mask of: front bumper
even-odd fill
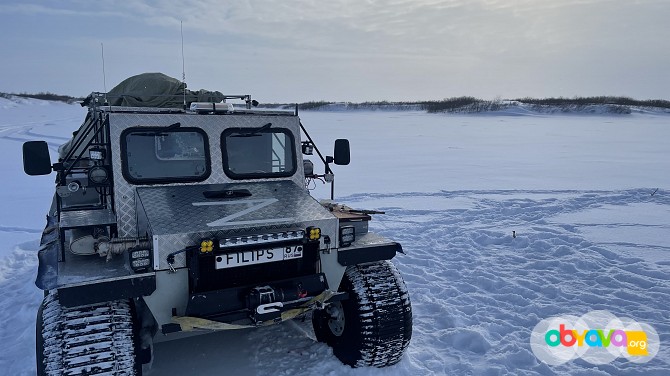
[[[186,308],[185,316],[173,316],[172,323],[162,325],[161,329],[164,334],[190,330],[194,328],[217,330],[253,327],[277,323],[297,316],[327,302],[346,298],[346,294],[337,293],[329,290],[325,274],[320,273],[273,282],[259,286],[244,286],[191,294]]]

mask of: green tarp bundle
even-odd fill
[[[142,107],[177,108],[183,108],[185,98],[187,107],[193,102],[221,102],[224,98],[223,94],[217,91],[209,91],[205,90],[193,91],[187,89],[184,94],[185,83],[161,73],[143,73],[126,79],[112,89],[107,94],[108,105],[117,106]],[[75,137],[59,147],[59,158],[63,159],[70,150],[75,138]],[[85,106],[89,105],[92,96],[90,96],[80,105]],[[80,129],[87,124],[88,116]],[[94,136],[88,134],[89,139]]]
[[[127,78],[112,89],[107,94],[109,104],[115,106],[183,108],[185,97],[187,106],[192,102],[221,102],[223,99],[223,94],[217,91],[209,91],[205,90],[193,91],[187,89],[184,93],[186,85],[178,80],[161,73],[145,73]]]

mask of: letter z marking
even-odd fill
[[[210,206],[241,205],[248,205],[247,208],[214,221],[206,224],[207,226],[214,227],[226,226],[227,225],[259,224],[275,222],[293,221],[293,218],[277,218],[242,221],[233,221],[233,220],[248,214],[254,212],[279,201],[279,199],[271,198],[269,199],[262,199],[240,200],[231,202],[229,201],[207,202],[195,202],[191,204],[194,206]]]

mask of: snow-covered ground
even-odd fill
[[[352,165],[335,167],[337,200],[354,207],[383,210],[387,215],[376,215],[371,228],[402,243],[407,254],[394,259],[410,290],[414,316],[414,338],[403,361],[388,369],[352,369],[336,361],[329,347],[315,341],[308,320],[255,330],[225,332],[157,345],[151,375],[207,374],[274,375],[508,375],[539,374],[545,375],[670,374],[670,172],[670,116],[655,114],[608,116],[582,115],[430,115],[418,112],[303,112],[300,117],[319,146],[329,151],[335,138],[351,139]],[[29,177],[22,174],[21,143],[28,140],[46,139],[55,150],[81,122],[85,111],[78,106],[32,100],[11,101],[0,97],[0,170],[5,178],[0,189],[0,325],[0,342],[5,345],[0,355],[0,373],[11,375],[34,374],[34,317],[43,293],[32,285],[36,271],[38,241],[53,190],[53,177]],[[661,350],[651,362],[637,365],[620,359],[598,367],[578,359],[553,368],[537,361],[529,345],[530,332],[540,320],[559,315],[581,315],[593,310],[604,310],[651,325],[660,334]],[[318,182],[314,194],[325,198],[328,189]]]

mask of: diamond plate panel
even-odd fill
[[[358,248],[365,248],[386,245],[394,243],[394,242],[382,236],[375,233],[367,233],[360,236],[356,236],[355,242],[349,247],[342,249],[345,250],[350,250]]]
[[[228,178],[223,171],[220,138],[221,134],[226,128],[237,127],[259,127],[270,122],[277,128],[288,128],[296,138],[297,171],[289,180],[299,187],[304,185],[302,158],[300,150],[300,137],[299,121],[297,117],[289,116],[243,115],[200,115],[179,113],[175,114],[146,114],[124,113],[109,113],[110,135],[112,142],[112,160],[115,195],[115,209],[117,217],[119,237],[137,236],[137,218],[135,198],[135,189],[145,185],[134,185],[127,182],[122,175],[122,168],[120,146],[120,135],[126,128],[143,126],[152,127],[166,126],[179,122],[184,127],[197,127],[203,129],[207,134],[210,147],[211,169],[211,175],[203,182],[196,184],[214,184],[233,183],[232,179]],[[170,184],[164,186],[180,186],[194,183],[182,183],[180,184]],[[264,181],[275,181],[288,179],[264,179]],[[259,180],[244,180],[235,182],[250,182]]]
[[[154,254],[154,264],[157,269],[168,269],[166,259],[169,254],[197,244],[204,238],[218,238],[235,235],[261,234],[292,229],[304,229],[308,226],[319,226],[323,235],[328,235],[333,240],[337,239],[337,218],[317,202],[303,189],[290,180],[269,182],[153,187],[140,187],[136,189],[137,194],[140,234],[147,232],[152,236],[155,245]],[[252,196],[242,198],[208,199],[203,196],[204,191],[232,190],[247,189]],[[175,267],[185,267],[185,255],[181,253],[175,256]]]
[[[76,228],[76,227],[96,225],[108,225],[116,223],[116,218],[114,214],[111,210],[103,209],[98,210],[65,211],[61,211],[59,226],[62,229]]]
[[[328,219],[335,217],[310,196],[290,181],[267,182],[159,187],[138,187],[137,193],[151,226],[152,235],[163,235],[209,231],[216,229],[227,233],[240,228],[254,227],[263,228],[267,225],[278,224],[287,225],[311,220]],[[252,196],[237,198],[228,198],[206,199],[203,193],[207,191],[224,191],[227,190],[248,190]]]

